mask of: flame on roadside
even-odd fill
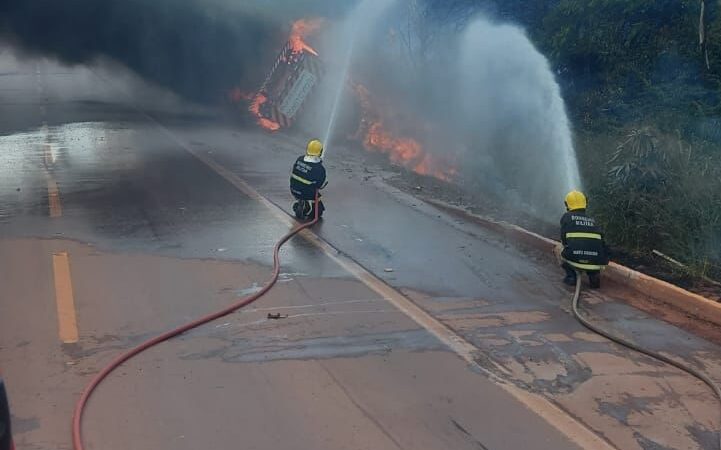
[[[405,136],[399,136],[392,132],[383,120],[382,115],[373,105],[372,96],[368,89],[362,84],[354,83],[353,87],[362,111],[362,117],[359,132],[361,132],[364,146],[367,150],[385,153],[391,162],[409,169],[421,175],[431,176],[444,181],[451,181],[457,173],[457,169],[450,162],[443,159],[426,151],[418,140]]]
[[[394,136],[390,131],[386,129],[383,123],[378,121],[371,124],[365,138],[364,145],[367,149],[386,153],[392,163],[400,165],[409,169],[416,173],[434,177],[444,181],[450,181],[456,173],[455,169],[431,154],[427,153],[419,142],[411,138]]]

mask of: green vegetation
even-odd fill
[[[596,171],[587,177],[594,212],[603,223],[613,244],[632,254],[650,256],[652,250],[658,250],[686,263],[692,276],[718,276],[721,221],[721,171],[717,146],[699,141],[690,144],[678,136],[663,135],[658,129],[647,127],[639,129],[630,129],[616,146],[612,146],[614,136],[604,138],[601,143],[592,133],[579,142],[579,149],[588,152],[597,152],[594,158],[585,158],[583,165],[587,172]]]
[[[595,212],[603,222],[612,243],[632,254],[648,256],[657,249],[687,264],[695,275],[718,276],[721,264],[721,14],[721,2],[694,0],[561,0],[555,4],[532,34],[557,69],[566,94],[569,110],[579,135],[577,150],[587,186],[591,194]],[[599,148],[597,136],[602,136],[603,146]]]

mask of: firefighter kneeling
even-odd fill
[[[293,205],[293,210],[296,217],[300,220],[308,220],[315,217],[315,213],[314,209],[315,205],[316,195],[320,198],[319,191],[327,186],[326,171],[322,163],[323,145],[319,140],[311,140],[307,145],[306,154],[298,158],[293,167],[290,180],[290,190],[296,201]],[[325,208],[322,202],[318,199],[318,217],[321,218]]]
[[[561,238],[563,246],[562,257],[563,261],[562,265],[566,272],[565,283],[571,285],[576,285],[577,271],[587,273],[591,288],[600,288],[600,271],[608,265],[608,254],[602,232],[593,219],[586,214],[587,200],[584,194],[574,190],[567,195],[565,201],[567,212],[561,219]]]

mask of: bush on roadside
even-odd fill
[[[679,136],[667,136],[650,126],[629,131],[605,163],[605,172],[590,188],[594,201],[594,210],[604,227],[611,243],[634,254],[648,257],[654,249],[671,256],[687,265],[693,276],[718,276],[721,266],[720,238],[721,234],[721,178],[719,149],[705,141],[685,141]]]

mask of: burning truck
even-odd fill
[[[297,118],[304,104],[312,92],[318,85],[323,74],[323,65],[317,52],[305,41],[306,37],[315,32],[322,26],[322,19],[301,20],[294,23],[290,38],[281,51],[259,90],[251,99],[249,110],[257,119],[259,125],[266,129],[273,131],[290,127]]]
[[[319,32],[324,24],[323,19],[302,19],[293,24],[290,37],[283,47],[259,90],[253,94],[244,93],[238,87],[228,95],[234,103],[249,101],[249,110],[259,126],[271,132],[289,128],[300,118],[303,109],[317,90],[325,71],[324,65],[317,51],[307,43],[306,39]],[[413,114],[395,114],[402,108],[380,95],[373,94],[365,85],[347,80],[347,94],[354,96],[358,121],[357,128],[347,136],[349,140],[360,144],[368,151],[386,155],[389,161],[421,175],[429,176],[445,181],[452,181],[458,173],[455,161],[451,158],[430,153],[425,147],[432,140],[426,139],[429,126],[418,126],[419,120],[413,120]],[[415,122],[415,126],[405,127],[401,125]]]

